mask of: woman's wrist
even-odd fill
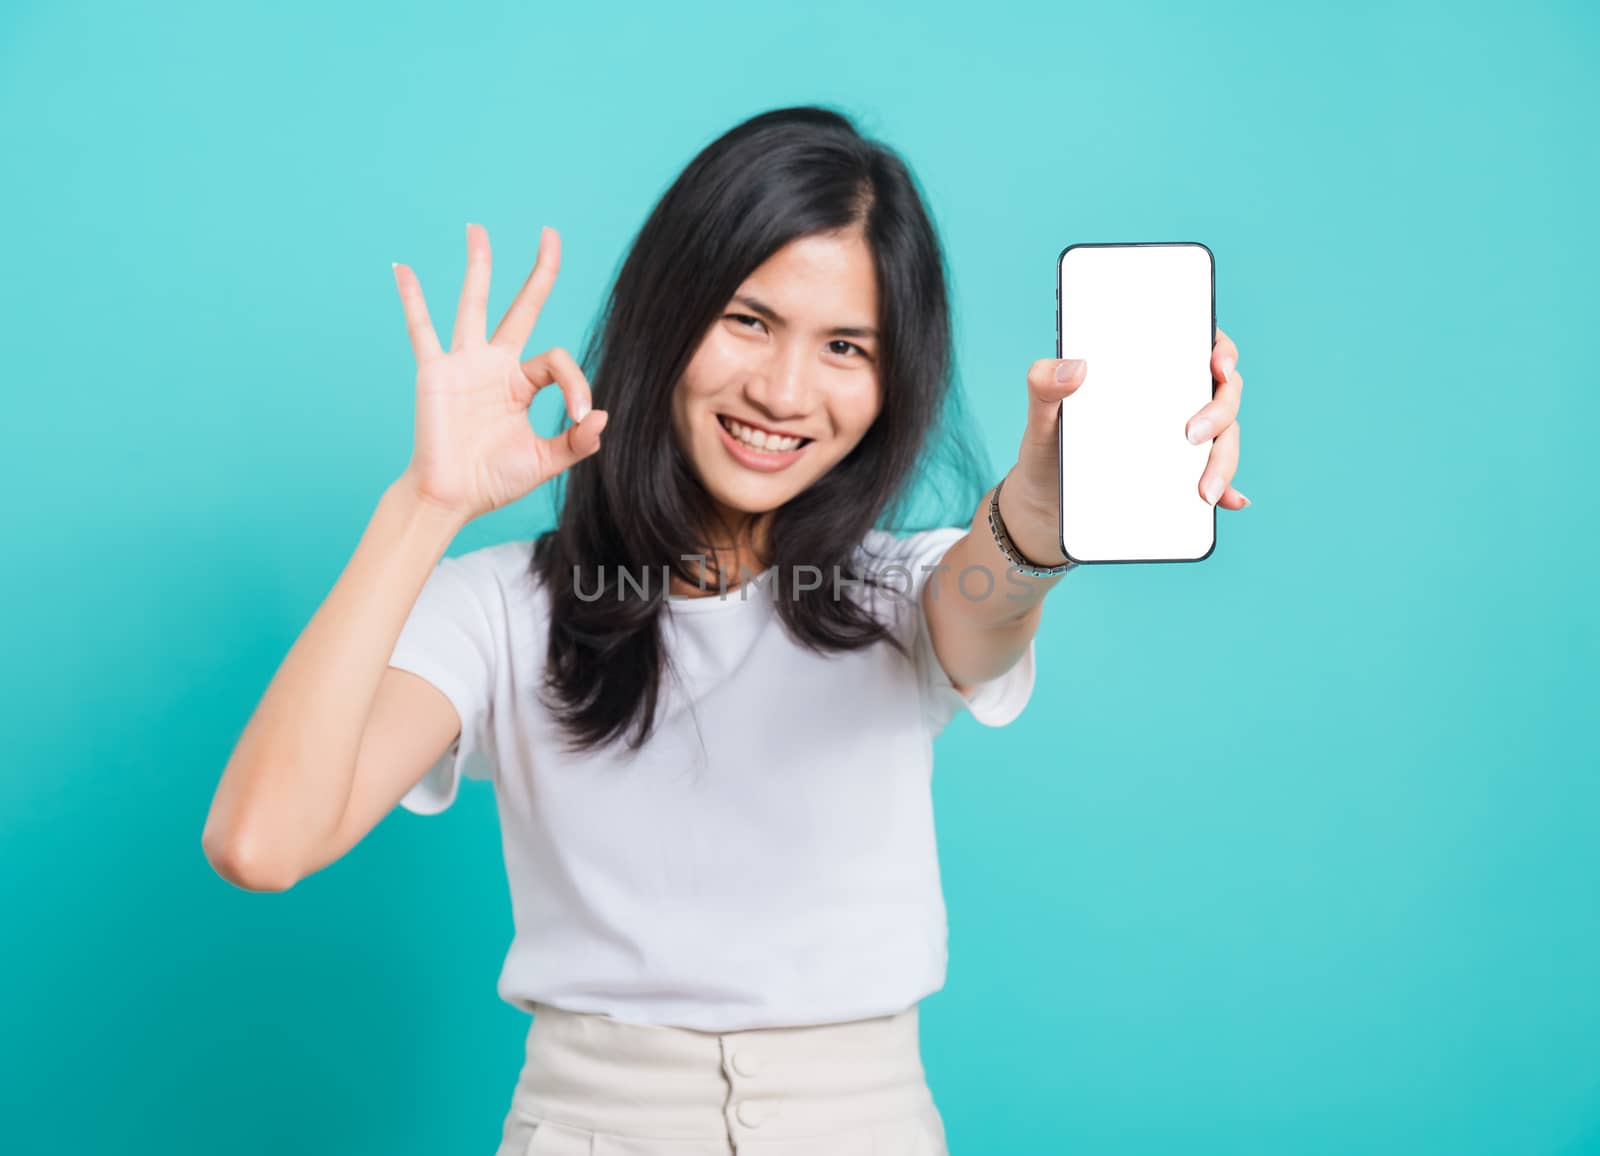
[[[1014,548],[1027,561],[1041,568],[1063,565],[1070,561],[1061,550],[1059,539],[1059,516],[1053,505],[1031,498],[1015,476],[1015,468],[1000,482],[998,500],[999,518]]]
[[[437,544],[441,555],[470,519],[423,495],[409,472],[404,472],[385,489],[381,502],[394,516],[421,540]]]

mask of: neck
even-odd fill
[[[689,597],[716,595],[720,590],[735,590],[744,583],[744,579],[760,573],[768,567],[768,517],[723,510],[715,542],[703,546],[696,552],[705,555],[704,561],[689,560],[689,565],[695,573],[699,583],[685,583],[674,574],[671,581],[671,593]]]

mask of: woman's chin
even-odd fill
[[[728,462],[713,462],[711,469],[699,472],[702,482],[709,493],[724,508],[746,514],[761,514],[777,509],[806,488],[813,478],[809,469],[803,474],[792,471],[768,473],[744,469]]]
[[[795,495],[790,484],[729,484],[721,478],[706,488],[719,506],[737,513],[752,516],[768,513],[779,508]]]

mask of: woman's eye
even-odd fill
[[[856,344],[841,339],[837,339],[829,343],[831,351],[843,355],[849,355],[849,351],[862,358],[868,357],[866,351]],[[729,314],[725,317],[734,321],[742,328],[764,327],[764,323],[758,318],[750,315],[740,314]]]

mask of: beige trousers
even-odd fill
[[[526,1055],[496,1156],[948,1156],[942,1118],[933,1101],[921,1061],[917,1006],[894,1015],[826,1025],[715,1032],[630,1022],[538,1004],[527,1038]]]

